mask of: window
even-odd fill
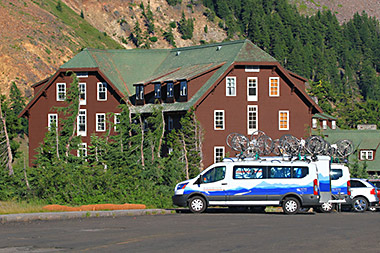
[[[277,77],[270,77],[269,80],[269,96],[273,97],[277,97],[280,96],[279,78]]]
[[[154,96],[156,99],[160,99],[161,97],[161,85],[160,83],[156,83],[154,86]]]
[[[274,166],[272,167],[268,167],[268,178],[291,178],[291,167],[282,167],[284,166],[278,167]]]
[[[224,146],[217,146],[215,147],[214,148],[214,163],[221,162],[225,156],[225,150]]]
[[[169,98],[173,98],[174,94],[174,86],[173,82],[169,82],[168,84],[167,82],[167,97]]]
[[[107,131],[106,130],[105,113],[97,113],[96,116],[96,131],[101,132]]]
[[[180,82],[180,96],[187,96],[187,82],[188,81],[184,80]]]
[[[332,169],[331,172],[331,180],[337,180],[343,176],[343,172],[342,169]]]
[[[80,105],[86,105],[86,83],[79,83],[79,93],[80,101]]]
[[[335,130],[336,128],[336,121],[334,120],[332,120],[332,129]]]
[[[357,180],[350,180],[351,189],[352,188],[368,187],[365,185],[365,184]]]
[[[292,167],[292,178],[302,178],[306,177],[309,173],[309,171],[308,167]]]
[[[258,87],[258,81],[257,77],[248,77],[247,80],[247,100],[250,101],[258,101],[258,91],[257,93]]]
[[[87,143],[83,143],[79,144],[79,146],[77,152],[77,156],[80,157],[87,157]]]
[[[88,72],[77,72],[76,74],[77,78],[87,78],[88,76]]]
[[[56,85],[57,97],[57,101],[64,101],[66,98],[66,83],[57,83]]]
[[[137,85],[136,88],[136,100],[143,100],[144,98],[144,89],[143,85]]]
[[[236,77],[227,77],[226,80],[226,96],[236,96]]]
[[[98,82],[97,85],[97,100],[100,101],[106,101],[107,99],[107,84],[104,82]]]
[[[248,135],[249,135],[258,130],[258,106],[256,105],[248,105],[247,110],[247,123]]]
[[[174,128],[174,124],[173,119],[171,116],[168,116],[168,130],[170,131]]]
[[[58,125],[58,114],[48,114],[48,130],[50,131],[54,125],[54,130]]]
[[[224,122],[224,110],[214,110],[214,130],[224,130],[225,127]]]
[[[86,115],[86,109],[80,109],[79,112],[77,120],[77,135],[80,136],[86,136],[86,122],[87,124]]]
[[[234,166],[233,173],[233,178],[236,179],[260,179],[264,178],[264,174],[265,167],[259,166]]]
[[[289,111],[279,111],[279,130],[289,130]]]
[[[117,125],[120,124],[120,113],[115,113],[114,116],[114,131],[118,132],[116,131],[118,131]]]
[[[327,121],[325,120],[324,119],[322,125],[324,130],[328,129],[327,128]]]
[[[245,72],[260,72],[260,67],[258,66],[246,65],[245,68]]]
[[[315,129],[317,128],[318,120],[316,118],[312,118],[312,128]]]
[[[222,166],[220,167],[216,167],[211,169],[201,176],[202,177],[201,181],[204,183],[210,183],[219,181],[224,179],[225,177],[226,167]]]
[[[360,160],[372,160],[374,159],[373,155],[373,151],[371,150],[361,150],[360,153]]]

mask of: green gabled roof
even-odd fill
[[[154,49],[146,50],[142,49],[120,50],[108,50],[86,49],[65,64],[60,68],[85,68],[98,67],[102,73],[106,75],[109,80],[126,96],[130,96],[134,94],[133,84],[151,76],[156,69],[163,61],[167,56],[169,50],[163,49]]]
[[[346,139],[353,141],[354,150],[378,150],[380,142],[380,130],[326,130],[322,133],[328,137],[324,138],[330,143],[335,143],[339,140]],[[377,152],[373,161],[366,161],[368,166],[367,170],[372,171],[380,171],[380,152]],[[354,158],[358,158],[358,153],[359,152],[355,151],[355,153],[349,157],[350,161],[353,161]]]

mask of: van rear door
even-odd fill
[[[330,157],[326,156],[318,156],[318,161],[315,162],[317,167],[318,181],[319,185],[320,203],[324,203],[329,201],[330,199],[331,201],[331,188],[330,167]]]

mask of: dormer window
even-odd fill
[[[161,97],[161,85],[160,83],[156,83],[154,86],[154,96],[156,99],[160,99]]]
[[[143,85],[137,85],[136,88],[136,100],[143,100],[144,98],[144,89]]]
[[[334,120],[333,119],[331,125],[332,123],[332,129],[335,130],[336,128],[336,121]]]
[[[188,81],[184,80],[180,82],[180,96],[187,96],[187,82]]]
[[[169,98],[173,98],[174,94],[174,86],[173,82],[169,82],[168,84],[167,82],[167,97]]]

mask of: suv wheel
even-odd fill
[[[365,198],[361,197],[356,197],[355,199],[354,197],[353,204],[353,208],[355,212],[365,212],[368,208],[368,202]]]

